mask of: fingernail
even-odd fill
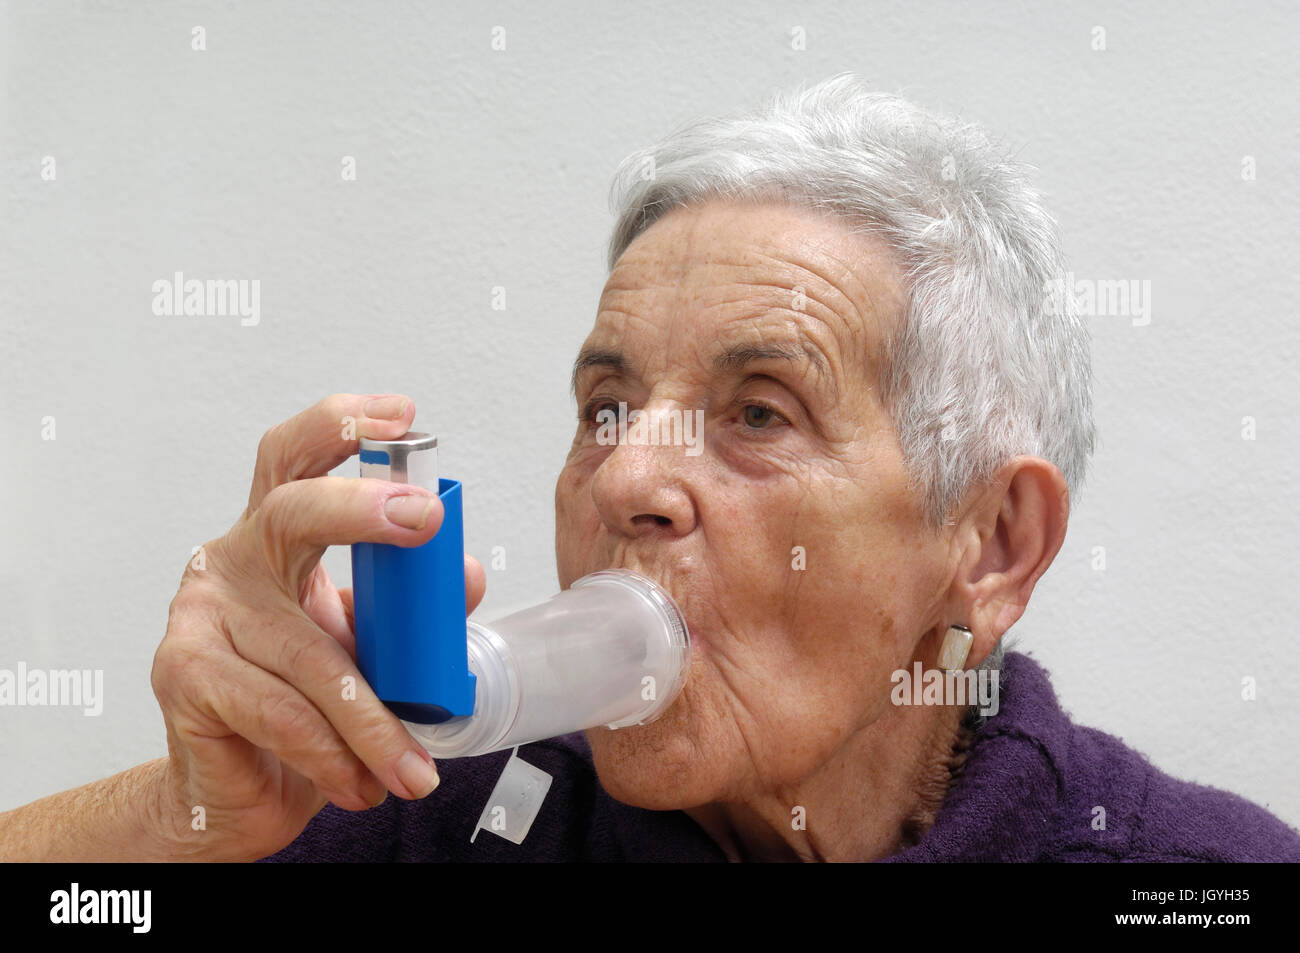
[[[394,396],[389,396],[371,399],[364,406],[363,411],[366,416],[375,419],[382,419],[391,420],[401,418],[406,408],[407,402],[405,398]]]
[[[397,763],[396,770],[399,779],[411,794],[417,798],[424,798],[437,787],[440,779],[432,763],[427,761],[414,751],[408,750]]]
[[[405,495],[389,498],[385,504],[385,513],[390,522],[403,527],[415,530],[423,530],[436,498],[431,496]]]

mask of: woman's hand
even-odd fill
[[[437,785],[436,771],[426,752],[369,688],[356,667],[351,589],[336,590],[319,561],[327,546],[366,542],[418,546],[435,536],[444,515],[437,496],[421,488],[376,480],[327,477],[327,473],[357,451],[360,436],[392,440],[406,433],[415,414],[412,402],[403,396],[334,395],[267,432],[260,443],[248,508],[227,534],[206,544],[187,569],[170,608],[167,632],[155,656],[151,683],[164,713],[170,754],[161,811],[167,836],[176,839],[184,855],[209,859],[254,859],[272,853],[291,842],[328,800],[347,810],[363,810],[382,802],[388,792],[407,799],[424,797]],[[466,556],[467,601],[470,611],[482,600],[486,580],[480,563]]]

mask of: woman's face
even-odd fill
[[[604,288],[594,328],[584,344],[575,380],[581,421],[556,488],[558,573],[562,587],[599,568],[629,568],[655,579],[672,594],[687,618],[692,638],[691,671],[682,693],[663,717],[645,726],[587,732],[600,779],[615,798],[650,809],[684,808],[795,784],[825,765],[851,736],[888,713],[891,674],[932,649],[922,638],[945,621],[945,597],[954,569],[944,537],[925,528],[919,497],[910,491],[894,429],[880,400],[877,378],[883,332],[900,318],[902,274],[878,239],[854,235],[836,221],[780,204],[740,205],[717,201],[665,215],[623,253]],[[703,412],[703,441],[695,447],[598,442],[598,426],[622,401],[651,419]]]

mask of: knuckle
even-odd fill
[[[410,736],[393,714],[380,702],[376,701],[372,704],[361,709],[359,720],[361,722],[358,733],[360,737],[365,739],[366,749],[372,761],[387,763],[394,761],[412,745]]]
[[[264,464],[270,464],[274,462],[283,443],[284,429],[283,422],[269,428],[260,438],[257,450],[257,463],[260,468]]]
[[[258,446],[254,467],[254,485],[264,487],[275,484],[276,480],[275,454],[272,448],[273,440],[270,430],[261,439]]]
[[[335,791],[353,792],[358,789],[357,773],[364,768],[341,742],[333,727],[306,699],[286,695],[265,705],[258,715],[258,728],[278,757],[300,765],[320,783]]]
[[[212,666],[212,645],[195,632],[170,631],[155,654],[153,667],[151,671],[151,685],[155,693],[160,699],[178,691],[183,692],[188,687],[204,684],[207,680]]]
[[[289,483],[280,483],[271,488],[264,497],[258,511],[258,515],[262,516],[264,524],[280,525],[284,522],[286,508],[294,492]]]
[[[366,788],[370,785],[371,771],[357,758],[353,756],[345,759],[337,759],[335,763],[338,776],[338,787],[343,791],[364,799]]]
[[[179,682],[204,680],[206,673],[211,668],[212,652],[209,642],[192,635],[174,641],[168,656],[167,670],[175,681]]]
[[[251,529],[262,554],[272,565],[281,566],[286,565],[295,523],[299,491],[293,484],[281,484],[276,486],[267,494],[257,512],[253,515]]]
[[[356,400],[355,395],[344,393],[335,393],[324,398],[318,405],[322,416],[328,425],[332,426],[337,422],[341,422],[345,416],[358,416],[354,411]]]
[[[167,661],[164,653],[164,649],[160,646],[154,657],[150,675],[151,688],[156,698],[162,703],[168,694],[168,690],[170,686],[169,680],[166,674]]]
[[[325,635],[305,632],[283,642],[282,657],[283,672],[291,674],[295,681],[328,690],[330,683],[338,681],[333,677],[337,666],[330,647],[338,644]]]
[[[269,488],[293,481],[298,477],[291,458],[291,447],[294,435],[293,425],[289,420],[275,425],[265,432],[259,443],[255,468],[255,475],[261,478]]]
[[[263,737],[276,740],[290,751],[311,754],[320,746],[322,733],[319,716],[306,700],[297,695],[285,692],[267,699],[256,712],[257,726]]]
[[[273,489],[252,519],[250,527],[255,556],[249,558],[248,564],[256,567],[257,578],[264,584],[296,600],[295,589],[311,571],[324,549],[316,549],[310,545],[307,538],[313,529],[311,511],[302,509],[303,497],[287,483]]]
[[[390,525],[384,513],[384,505],[392,493],[392,486],[385,481],[369,478],[350,478],[338,476],[321,477],[322,488],[330,494],[332,517],[368,531],[386,531]]]
[[[177,590],[168,607],[168,615],[169,625],[179,620],[203,613],[217,598],[210,576],[206,575],[206,569],[200,571],[192,560],[187,563]],[[203,546],[206,555],[210,555],[215,547],[211,542]]]

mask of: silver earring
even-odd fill
[[[973,642],[973,635],[970,629],[964,625],[954,624],[947,631],[939,653],[938,663],[939,667],[947,671],[963,671]]]

